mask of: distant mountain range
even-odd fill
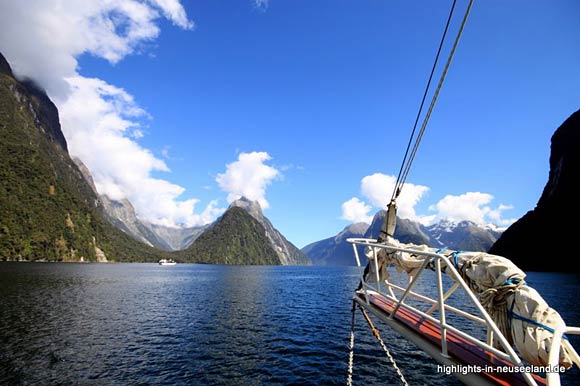
[[[430,226],[426,226],[408,219],[397,218],[397,224],[394,237],[405,243],[424,244],[434,247],[446,247],[457,250],[480,251],[487,251],[501,235],[501,230],[492,225],[482,226],[469,221],[456,222],[444,220]],[[371,224],[360,223],[347,226],[336,236],[312,243],[301,250],[308,255],[314,264],[325,265],[356,265],[352,247],[345,239],[360,237],[376,239],[378,236],[387,211],[382,210],[376,213]]]
[[[135,239],[150,246],[168,251],[175,251],[184,249],[190,246],[195,240],[207,227],[207,225],[195,227],[169,227],[155,224],[139,219],[131,202],[127,199],[119,200],[113,200],[105,195],[100,195],[97,191],[93,180],[89,170],[79,158],[72,158],[98,199],[98,205],[102,207],[105,217],[110,223]]]
[[[99,198],[98,205],[102,206],[106,219],[131,237],[148,245],[168,251],[181,251],[176,257],[184,261],[209,263],[234,264],[279,264],[283,265],[310,264],[309,258],[283,236],[264,215],[259,203],[243,197],[231,203],[227,212],[213,223],[198,227],[174,228],[153,224],[138,218],[132,205],[128,200],[111,200],[105,195],[98,194],[88,168],[79,160],[74,160],[88,183]]]
[[[335,236],[309,244],[301,249],[312,261],[315,265],[355,265],[355,259],[352,245],[346,241],[349,238],[362,238],[369,227],[369,224],[363,223],[356,223],[346,227]]]
[[[98,198],[97,206],[101,207],[106,220],[133,238],[150,246],[169,251],[181,251],[173,258],[183,261],[203,263],[232,264],[253,264],[282,265],[311,264],[309,258],[283,236],[264,215],[259,203],[243,197],[233,202],[225,213],[213,223],[197,227],[175,228],[155,224],[139,219],[129,200],[112,200],[104,194],[99,196],[88,168],[78,159],[73,159]]]
[[[138,218],[130,202],[98,195],[88,169],[70,157],[65,138],[60,127],[58,110],[43,90],[30,81],[16,79],[4,57],[0,56],[0,260],[50,261],[156,261],[161,258],[173,258],[177,261],[232,264],[302,264],[353,265],[352,247],[345,240],[350,237],[377,238],[385,214],[383,210],[376,214],[371,224],[352,224],[337,235],[308,245],[300,251],[279,232],[263,214],[259,204],[243,198],[232,203],[229,209],[213,223],[202,227],[175,228],[152,224]],[[407,219],[398,219],[395,237],[403,242],[465,250],[487,251],[510,258],[523,269],[565,271],[578,268],[570,268],[567,245],[575,237],[575,229],[562,219],[578,219],[580,208],[576,203],[575,185],[580,165],[580,114],[579,110],[568,118],[553,135],[549,179],[535,209],[529,212],[505,231],[492,226],[483,226],[467,221],[457,222],[443,221],[428,227]],[[550,242],[550,248],[541,248],[540,241]],[[554,264],[552,256],[565,261]]]
[[[16,80],[6,59],[0,53],[0,183],[0,260],[19,261],[157,261],[164,257],[183,262],[234,264],[310,264],[310,259],[284,237],[263,214],[259,204],[243,198],[232,203],[229,209],[213,223],[201,227],[175,228],[152,224],[139,218],[129,200],[114,200],[97,192],[89,170],[78,160],[71,160],[66,141],[60,127],[58,110],[43,90],[31,82]]]

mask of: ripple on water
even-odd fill
[[[137,384],[301,385],[344,384],[346,379],[352,290],[357,284],[356,269],[332,267],[236,267],[193,265],[162,267],[152,264],[5,264],[0,264],[0,383],[9,385],[62,384],[132,385]],[[358,316],[356,326],[355,367],[354,384],[398,384],[398,379],[362,318]],[[457,381],[436,373],[436,365],[427,355],[388,329],[382,329],[382,335],[412,385],[459,385]],[[580,290],[580,278],[560,277],[538,274],[529,278],[546,289],[551,305],[567,308],[564,317],[580,325],[580,315],[571,295],[560,299],[551,287],[554,280],[562,284],[560,290],[572,295]]]

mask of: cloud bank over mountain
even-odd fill
[[[406,182],[397,201],[398,213],[399,217],[416,221],[424,225],[430,225],[441,220],[451,220],[457,222],[470,221],[480,225],[491,223],[502,227],[513,223],[515,219],[503,219],[503,212],[512,208],[511,205],[500,204],[494,208],[491,204],[495,197],[489,193],[475,192],[468,192],[458,195],[447,195],[435,203],[429,206],[429,214],[419,214],[415,207],[425,196],[429,191],[429,187]],[[342,204],[342,218],[353,223],[361,222],[370,223],[374,211],[386,208],[392,194],[396,180],[395,176],[377,173],[361,178],[360,192],[366,201],[354,196]]]
[[[136,53],[159,36],[161,19],[166,19],[179,28],[190,30],[194,25],[178,0],[158,0],[142,2],[132,0],[92,1],[33,0],[25,2],[0,2],[0,33],[12,39],[0,39],[0,49],[12,65],[17,76],[31,79],[43,87],[58,106],[63,130],[72,155],[81,159],[90,169],[99,192],[114,199],[130,199],[141,217],[155,223],[171,226],[183,225],[190,226],[207,223],[223,210],[218,210],[213,200],[199,213],[196,207],[199,203],[198,199],[181,199],[184,188],[165,179],[152,176],[154,172],[170,172],[168,164],[139,143],[144,134],[142,127],[151,118],[128,92],[101,79],[85,77],[81,74],[78,59],[83,53],[102,58],[114,65],[127,56]]]

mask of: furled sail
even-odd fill
[[[443,253],[455,267],[471,290],[492,318],[506,339],[519,351],[522,358],[532,365],[544,366],[548,364],[548,351],[552,342],[554,330],[566,324],[556,310],[551,308],[538,292],[525,283],[525,273],[509,260],[503,257],[481,252],[444,251],[424,245],[404,244],[389,236],[384,244],[392,247],[432,253]],[[412,280],[428,257],[403,251],[388,251],[382,248],[367,247],[365,253],[369,259],[377,258],[380,282],[388,277],[387,267],[392,265],[400,272],[406,272]],[[563,338],[558,363],[566,368],[570,368],[577,355],[567,340]],[[374,281],[377,276],[374,264],[369,264],[366,281]],[[442,261],[442,268],[452,280],[455,280],[446,268]],[[494,341],[495,346],[499,347],[498,341]]]

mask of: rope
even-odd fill
[[[352,386],[353,365],[354,355],[354,338],[355,316],[355,302],[353,299],[352,312],[351,325],[350,340],[349,361],[348,366],[347,386]]]
[[[396,199],[399,195],[404,185],[417,152],[418,148],[423,136],[437,99],[445,79],[454,55],[468,18],[473,2],[473,0],[470,0],[464,16],[448,58],[443,72],[440,77],[439,82],[431,101],[429,108],[425,117],[418,135],[415,141],[413,148],[402,173],[398,173],[401,178],[398,178],[393,194],[392,199]],[[412,134],[411,139],[414,138]],[[403,163],[406,162],[404,158]],[[413,135],[415,130],[413,129]]]
[[[366,312],[363,307],[359,307],[364,317],[372,331],[374,336],[376,337],[379,343],[383,349],[389,360],[393,366],[403,385],[409,386],[407,382],[399,368],[396,363],[390,352],[383,341],[378,330],[375,327],[370,318]]]
[[[467,271],[475,265],[479,264],[484,258],[484,254],[480,254],[467,261],[460,267],[456,255],[462,251],[457,251],[453,253],[453,262],[462,277],[474,294],[477,294],[480,303],[489,314],[497,326],[500,331],[511,345],[515,344],[511,328],[510,310],[508,308],[508,300],[518,289],[526,284],[525,279],[518,277],[512,277],[508,279],[500,286],[488,288],[482,291],[476,283],[467,275]],[[499,346],[499,341],[494,339],[494,345]]]
[[[448,17],[447,21],[439,46],[428,81],[425,88],[423,96],[409,140],[405,152],[399,171],[396,182],[395,188],[391,200],[399,196],[400,190],[402,186],[399,187],[399,184],[406,160],[407,160],[408,153],[411,146],[420,117],[430,86],[438,61],[446,36],[454,10],[456,4],[456,0],[454,0]]]

